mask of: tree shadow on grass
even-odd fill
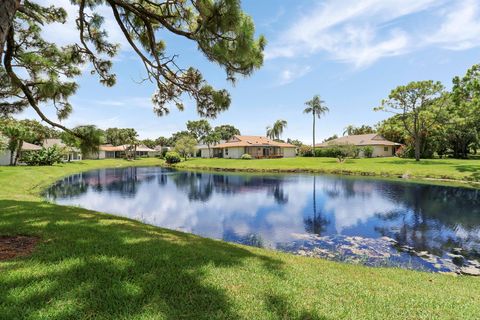
[[[271,294],[266,297],[266,303],[269,311],[275,315],[275,319],[301,320],[327,320],[328,318],[323,316],[319,316],[308,311],[293,311],[295,310],[290,304],[287,299],[281,296]]]
[[[470,179],[471,180],[476,181],[480,181],[480,166],[478,165],[456,165],[455,168],[458,171],[464,173],[471,173],[469,177]]]
[[[233,305],[232,296],[225,291],[225,278],[217,283],[215,275],[227,276],[217,269],[241,267],[246,264],[258,264],[262,269],[276,277],[283,277],[282,262],[235,245],[144,225],[127,219],[94,213],[87,210],[39,202],[1,200],[0,205],[0,234],[7,235],[23,234],[42,237],[42,242],[30,257],[0,263],[0,318],[10,319],[31,318],[77,319],[82,318],[109,319],[135,318],[176,319],[235,319],[240,317]]]

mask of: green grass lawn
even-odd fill
[[[344,174],[375,175],[393,177],[399,177],[403,175],[407,175],[411,178],[423,179],[427,178],[436,179],[446,179],[466,181],[480,181],[480,160],[435,159],[416,161],[412,159],[390,158],[348,159],[343,163],[339,163],[335,158],[314,158],[298,157],[295,158],[252,160],[230,159],[193,159],[177,164],[176,168],[198,169],[236,170],[257,171],[299,171]]]
[[[196,236],[145,225],[131,220],[73,207],[60,206],[42,201],[37,193],[45,186],[62,176],[83,170],[132,165],[159,165],[161,160],[148,159],[132,162],[117,160],[101,160],[44,167],[0,167],[0,235],[33,235],[41,238],[41,242],[31,256],[0,262],[0,319],[478,319],[480,312],[480,279],[384,268],[371,268],[297,256],[201,238]],[[265,164],[269,162],[251,161],[245,165]]]

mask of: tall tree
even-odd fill
[[[73,128],[72,131],[77,135],[73,135],[65,131],[62,135],[62,141],[68,146],[74,148],[78,148],[84,157],[88,155],[96,154],[99,150],[99,146],[105,141],[104,131],[100,129],[93,125],[84,125]],[[82,136],[82,139],[78,138],[78,136]]]
[[[32,139],[33,135],[29,128],[24,126],[20,123],[15,121],[11,121],[1,128],[2,134],[8,139],[8,143],[7,148],[10,152],[10,165],[15,166],[19,159],[23,145],[24,141]]]
[[[232,125],[219,125],[221,126],[216,126],[214,129],[214,131],[220,135],[220,139],[223,140],[227,141],[231,139],[236,135],[240,135],[241,134],[239,129],[238,129]]]
[[[199,142],[203,140],[211,131],[212,129],[208,121],[203,119],[202,120],[192,121],[188,121],[186,125],[187,129],[194,138]]]
[[[325,102],[321,99],[319,95],[315,95],[312,99],[304,103],[308,106],[308,107],[304,109],[303,113],[309,114],[311,113],[313,117],[313,142],[312,149],[314,156],[315,154],[315,124],[316,118],[320,119],[321,117],[329,111],[329,109],[325,104]]]
[[[271,127],[269,126],[265,129],[267,130],[266,135],[271,139],[276,140],[280,140],[280,138],[284,130],[287,126],[287,121],[285,120],[278,120],[274,122],[274,123]]]
[[[353,125],[349,125],[346,127],[345,128],[343,132],[343,136],[347,135],[350,136],[348,135],[353,135],[356,129],[357,128]]]
[[[374,110],[382,110],[398,114],[403,123],[405,129],[414,143],[415,155],[416,161],[420,161],[422,138],[431,127],[439,122],[441,119],[445,98],[444,86],[439,82],[430,81],[425,81],[411,82],[404,86],[399,86],[391,91],[387,99],[382,100],[381,106]]]
[[[219,143],[221,139],[221,135],[218,132],[212,131],[204,137],[202,141],[206,144],[209,152],[209,157],[212,157],[211,150],[211,146]]]
[[[230,104],[230,96],[226,90],[216,90],[205,81],[201,73],[193,67],[185,68],[178,65],[177,54],[168,55],[165,41],[158,39],[167,32],[195,43],[200,51],[211,61],[218,64],[225,69],[228,80],[234,81],[238,75],[247,76],[263,65],[263,52],[266,42],[263,35],[256,39],[253,20],[241,10],[240,0],[195,1],[145,0],[76,0],[71,2],[79,8],[76,17],[78,36],[69,46],[60,47],[43,39],[41,31],[44,24],[67,21],[64,8],[42,6],[38,0],[2,0],[0,4],[0,61],[4,62],[0,70],[0,113],[7,114],[21,112],[30,105],[42,120],[53,126],[68,131],[66,127],[47,117],[43,111],[43,106],[48,103],[56,105],[58,120],[64,119],[73,111],[68,99],[75,93],[78,86],[74,78],[81,74],[80,66],[88,62],[91,67],[91,72],[97,74],[101,83],[107,86],[114,86],[117,77],[112,71],[112,58],[118,53],[118,45],[111,43],[103,26],[105,18],[100,12],[104,5],[110,8],[117,26],[145,69],[145,79],[154,83],[157,89],[152,98],[154,112],[159,116],[169,113],[168,105],[172,104],[183,111],[182,95],[187,95],[195,100],[198,114],[207,117],[216,117],[218,113],[227,109]]]
[[[177,152],[186,160],[189,155],[194,154],[196,150],[195,148],[197,144],[197,141],[191,136],[186,135],[181,137],[176,141],[174,149]]]

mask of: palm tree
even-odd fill
[[[315,154],[315,118],[319,118],[320,119],[322,115],[323,115],[330,110],[329,109],[325,104],[325,102],[321,99],[319,95],[315,95],[312,99],[304,103],[308,106],[303,112],[306,113],[312,113],[313,117],[313,154]]]
[[[267,129],[266,135],[271,139],[276,140],[280,140],[280,136],[282,135],[283,131],[287,126],[287,121],[285,120],[276,120],[272,127],[269,126],[265,129]]]
[[[354,134],[357,128],[353,125],[349,125],[344,129],[343,133],[344,137],[346,135],[350,135]]]

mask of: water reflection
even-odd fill
[[[278,248],[297,240],[299,235],[311,234],[317,236],[356,236],[375,239],[385,236],[395,239],[402,245],[409,245],[418,250],[425,250],[440,256],[455,248],[461,248],[474,258],[480,251],[480,192],[476,190],[347,177],[303,175],[279,175],[227,174],[172,171],[160,168],[122,168],[101,170],[78,174],[61,180],[46,191],[46,197],[62,204],[80,205],[87,208],[125,216],[158,226],[181,230],[209,237],[256,246]]]

